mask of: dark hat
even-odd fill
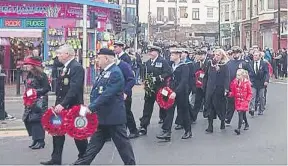
[[[103,48],[99,50],[98,55],[102,54],[103,55],[107,55],[115,57],[115,55],[114,51],[111,50],[107,48]]]
[[[124,45],[126,44],[120,41],[115,41],[114,44],[115,45],[122,47],[126,46]]]
[[[238,46],[233,46],[231,49],[232,53],[242,53],[244,51]]]
[[[148,51],[156,51],[160,53],[161,52],[161,48],[157,46],[151,45],[149,46],[148,47]]]
[[[30,65],[42,67],[42,58],[38,56],[32,56],[34,57],[29,57],[24,60],[24,65]]]

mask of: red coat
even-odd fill
[[[249,80],[246,80],[242,82],[238,83],[238,81],[239,80],[235,79],[231,82],[230,87],[231,91],[229,95],[230,97],[234,97],[235,101],[235,110],[240,111],[248,111],[249,109],[249,104],[251,100],[252,96],[252,92],[251,83]]]

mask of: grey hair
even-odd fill
[[[61,46],[60,45],[59,49],[56,50],[57,53],[66,53],[70,56],[75,56],[76,55],[74,50],[73,47],[67,44],[65,44]]]

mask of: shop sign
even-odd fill
[[[20,23],[22,23],[21,20],[4,20],[4,26],[7,27],[21,27],[22,24]]]
[[[30,28],[36,28],[41,27],[41,28],[45,27],[45,20],[35,19],[27,19],[29,20],[25,20],[25,27]]]

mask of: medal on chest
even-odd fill
[[[241,62],[238,67],[240,69],[244,68],[243,67]]]
[[[100,94],[104,93],[103,92],[103,86],[100,86],[98,92]]]
[[[109,78],[111,73],[110,71],[109,71],[105,73],[104,78]]]

